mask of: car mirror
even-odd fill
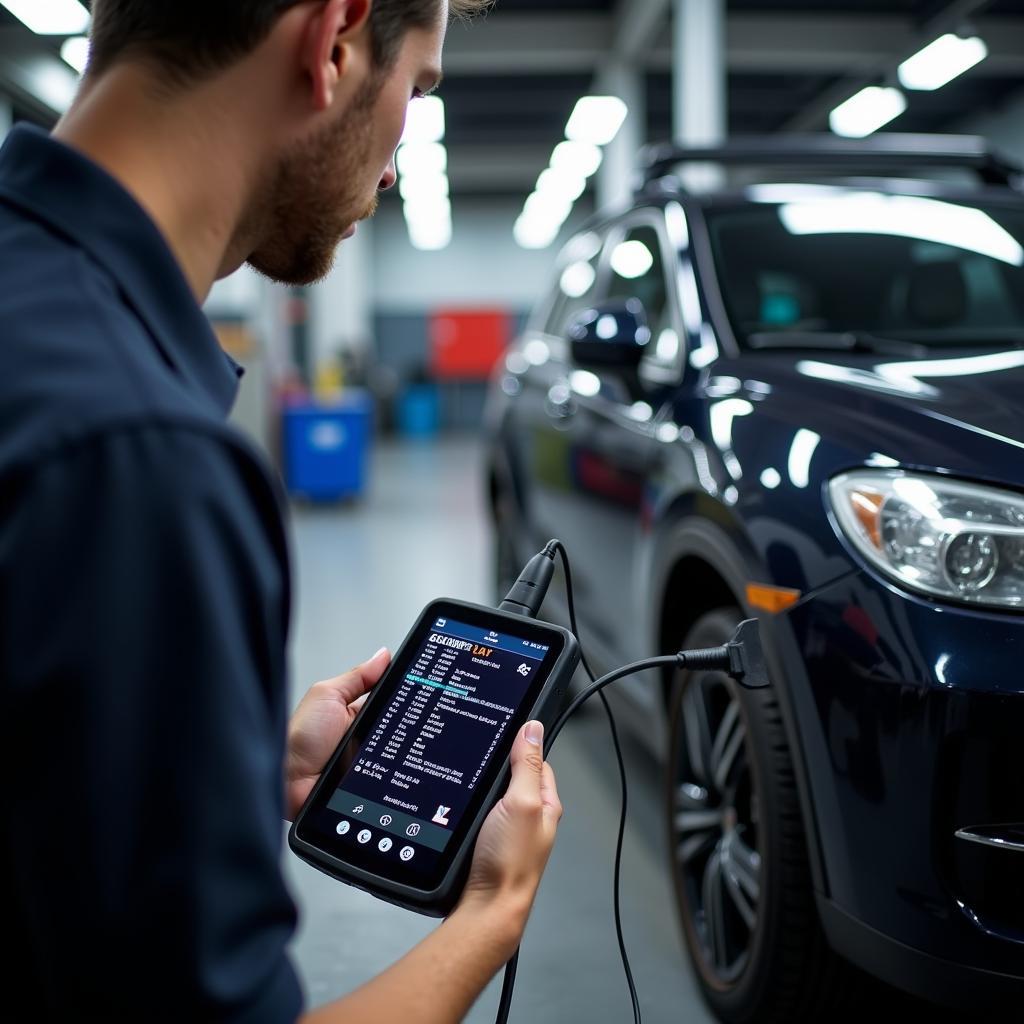
[[[566,332],[574,362],[581,367],[606,367],[635,368],[639,363],[651,339],[651,333],[642,301],[634,299],[605,303],[579,311],[569,322]]]

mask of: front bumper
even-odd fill
[[[997,976],[1024,990],[1024,851],[957,838],[957,832],[1024,822],[1024,787],[1020,763],[1024,747],[1024,616],[965,610],[914,598],[863,572],[844,578],[793,609],[776,625],[791,632],[783,668],[801,741],[825,872],[822,910],[831,939],[846,953],[876,973],[884,973],[866,952],[871,936],[936,963],[962,966],[965,985],[976,1006],[989,977],[994,999]],[[902,975],[895,982],[918,992],[923,986]],[[934,984],[924,984],[923,995],[937,995]],[[945,1001],[962,1002],[953,991],[942,994]]]

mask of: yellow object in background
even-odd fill
[[[344,374],[340,362],[336,359],[331,359],[320,363],[316,370],[314,382],[314,396],[318,401],[329,402],[340,399],[344,390]]]

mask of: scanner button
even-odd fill
[[[345,835],[349,832],[351,827],[350,822],[343,820],[336,825],[336,830],[339,835]]]
[[[369,842],[372,837],[372,834],[369,829],[363,829],[357,834],[357,839],[360,844],[365,844]]]
[[[378,842],[378,849],[383,853],[387,853],[391,849],[393,842],[391,838],[385,837]]]
[[[407,861],[411,860],[415,852],[414,848],[410,846],[404,846],[401,850],[399,856],[402,861]]]

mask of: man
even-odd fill
[[[290,578],[277,493],[258,457],[225,422],[237,380],[199,308],[214,281],[247,262],[276,281],[308,284],[328,272],[336,244],[374,209],[376,192],[395,183],[393,160],[409,100],[437,85],[447,17],[475,13],[484,0],[93,0],[93,57],[80,94],[52,137],[16,128],[0,153],[0,754],[3,759],[0,865],[9,948],[4,998],[6,1019],[283,1022],[301,1016],[299,986],[285,955],[295,916],[279,872],[283,816],[294,815],[389,656],[384,650],[353,671],[312,688],[285,729],[285,650]],[[542,760],[539,723],[530,723],[515,742],[511,788],[483,827],[465,899],[436,932],[368,986],[303,1018],[312,1021],[454,1021],[462,1016],[519,941],[561,814],[553,776]]]

